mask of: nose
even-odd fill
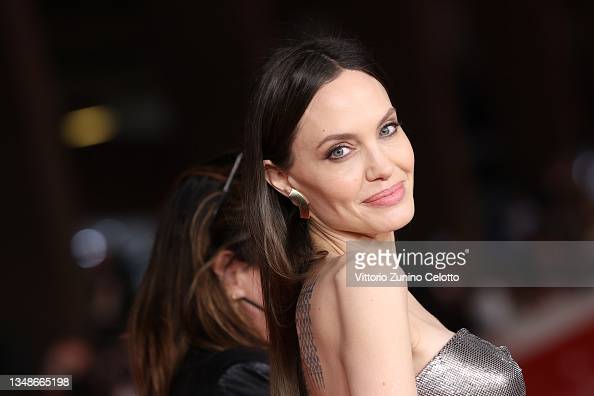
[[[367,157],[366,176],[367,181],[383,180],[387,180],[390,178],[394,168],[394,163],[380,148],[376,148],[368,151]]]

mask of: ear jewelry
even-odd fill
[[[289,198],[293,204],[299,208],[300,214],[300,218],[305,219],[309,219],[310,215],[309,210],[309,204],[305,198],[298,190],[292,188],[289,194]]]

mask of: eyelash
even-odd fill
[[[339,145],[333,147],[329,149],[326,155],[326,158],[332,161],[336,161],[341,159],[345,157],[344,156],[333,158],[331,156],[333,152],[341,148],[348,148],[348,146],[343,144],[339,144]],[[399,127],[402,127],[402,123],[398,122],[390,122],[386,124],[380,129],[380,131],[389,126],[394,126],[395,128],[394,132],[388,135],[379,135],[382,137],[390,137],[397,133]]]

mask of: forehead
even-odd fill
[[[341,132],[349,132],[356,133],[358,128],[367,128],[371,125],[375,125],[391,106],[388,95],[383,86],[374,78],[363,72],[351,70],[343,70],[337,78],[321,87],[315,95],[301,118],[300,125],[300,133],[307,135],[314,134],[318,137],[322,137],[326,134]]]

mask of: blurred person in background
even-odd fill
[[[192,169],[181,176],[164,210],[157,232],[148,268],[141,283],[129,319],[129,351],[134,381],[141,396],[188,395],[267,395],[269,370],[265,349],[267,336],[261,291],[259,270],[246,259],[245,252],[246,234],[240,224],[242,207],[238,194],[240,153],[221,157],[205,166]]]

